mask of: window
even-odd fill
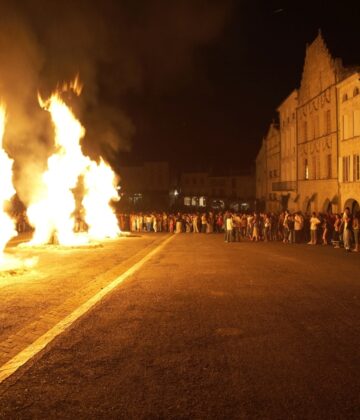
[[[345,93],[342,98],[342,102],[344,102],[348,100],[348,96],[347,93]]]
[[[305,180],[308,180],[309,178],[309,172],[308,159],[305,159],[304,162],[304,174]]]
[[[303,133],[303,140],[306,141],[307,141],[308,136],[307,133],[308,135],[307,130],[307,121],[305,121],[303,127],[304,132]]]
[[[353,96],[355,96],[359,95],[360,92],[359,87],[355,87],[353,92]]]
[[[345,182],[349,182],[350,166],[350,156],[344,156],[343,159],[343,181]]]
[[[353,180],[356,181],[360,181],[360,155],[354,155],[353,158]]]
[[[317,114],[314,119],[314,136],[315,138],[319,137],[319,117]]]
[[[348,115],[343,115],[342,122],[343,120],[343,139],[347,139],[350,138],[349,120],[349,119]]]
[[[327,110],[325,114],[325,134],[329,134],[331,131],[331,114],[330,110]]]
[[[354,117],[353,115],[354,121],[354,136],[360,136],[360,110],[355,110],[354,113]]]
[[[327,156],[327,178],[330,179],[332,178],[332,156],[333,155],[329,154]]]
[[[312,179],[317,179],[317,161],[316,156],[312,156],[312,172],[311,170]]]

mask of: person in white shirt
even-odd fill
[[[300,243],[302,240],[302,232],[304,225],[304,220],[302,214],[299,212],[298,211],[295,215],[294,220],[295,238],[295,243]]]
[[[317,241],[317,228],[320,223],[320,221],[316,215],[316,214],[314,211],[310,219],[310,235],[311,239],[310,242],[307,243],[311,245],[316,245]]]
[[[226,222],[226,237],[225,242],[231,242],[232,240],[232,234],[234,225],[233,222],[232,216],[231,214],[227,217]]]
[[[344,211],[343,218],[344,228],[343,233],[343,237],[344,247],[347,252],[351,252],[351,246],[352,226],[352,219],[349,206],[348,208],[347,206]]]

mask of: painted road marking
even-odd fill
[[[2,366],[0,368],[0,383],[1,383],[14,373],[18,369],[25,364],[42,350],[55,338],[62,333],[68,328],[77,320],[87,312],[97,303],[118,286],[126,279],[132,275],[137,271],[156,254],[164,248],[167,243],[175,237],[175,235],[171,235],[139,261],[118,277],[106,286],[96,294],[59,322],[56,325],[11,359]]]

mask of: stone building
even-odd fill
[[[354,212],[360,210],[359,206],[360,200],[360,73],[356,72],[341,82],[337,85],[338,93],[339,140],[339,172],[340,200],[342,208],[349,207]]]
[[[169,207],[169,199],[171,187],[171,181],[170,168],[168,162],[158,161],[148,161],[142,165],[132,166],[125,166],[121,167],[121,179],[120,181],[122,197],[120,203],[124,209],[130,208],[139,209],[160,209]]]
[[[339,208],[337,161],[338,127],[337,112],[337,97],[336,84],[342,79],[344,72],[341,60],[332,58],[326,46],[320,31],[318,35],[311,45],[307,46],[303,71],[298,97],[297,120],[297,139],[298,151],[297,168],[299,203],[299,209],[305,212],[316,211],[328,212],[329,211],[336,212]]]
[[[282,208],[292,211],[296,210],[298,205],[297,202],[298,198],[297,189],[297,141],[296,132],[297,128],[296,117],[296,112],[298,101],[298,93],[295,89],[281,104],[277,109],[279,117],[280,137],[280,182],[273,187],[273,190],[278,191]]]
[[[255,178],[251,175],[244,175],[236,173],[200,172],[183,172],[180,177],[180,184],[181,198],[185,206],[197,207],[220,208],[224,208],[233,207],[239,210],[241,206],[247,209],[253,207],[255,196]]]
[[[263,139],[261,146],[256,158],[256,186],[255,184],[256,192],[256,211],[264,211],[266,208],[266,204],[268,196],[267,193],[267,177],[266,154],[266,146],[265,139]]]
[[[268,196],[267,195],[266,201],[267,205],[266,206],[267,211],[274,212],[281,210],[281,201],[279,193],[277,190],[280,180],[280,133],[278,125],[274,122],[272,122],[269,128],[266,136],[264,140],[265,144],[266,156],[267,184],[266,188]]]
[[[315,40],[306,47],[305,60],[299,89],[292,92],[288,98],[278,107],[279,119],[279,152],[275,145],[276,141],[271,142],[270,137],[276,138],[275,133],[270,131],[263,143],[257,158],[257,200],[264,196],[264,181],[262,174],[266,173],[266,211],[273,211],[276,207],[274,196],[279,204],[277,210],[288,208],[292,211],[341,212],[346,205],[356,210],[360,201],[359,163],[360,146],[359,142],[360,130],[360,121],[359,68],[344,67],[340,59],[334,59],[329,52],[320,31]],[[280,175],[274,179],[278,154],[280,163]]]

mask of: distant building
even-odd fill
[[[264,211],[266,208],[266,203],[268,198],[267,187],[267,170],[266,147],[266,143],[264,138],[260,149],[256,158],[256,210],[260,211]]]
[[[272,122],[269,128],[266,136],[264,140],[266,147],[266,158],[267,180],[267,190],[268,194],[267,201],[267,210],[275,212],[279,210],[280,206],[280,198],[276,188],[277,188],[280,180],[280,133],[278,125]]]
[[[142,165],[134,166],[123,166],[120,170],[121,178],[120,182],[122,199],[121,200],[122,207],[132,209],[163,209],[169,207],[169,199],[171,192],[171,179],[170,170],[168,162],[146,162]]]
[[[226,208],[232,208],[236,210],[241,208],[246,209],[253,207],[255,198],[255,179],[252,175],[229,174],[209,172],[183,172],[180,177],[180,183],[181,199],[185,207],[198,208],[211,208],[215,209]]]

